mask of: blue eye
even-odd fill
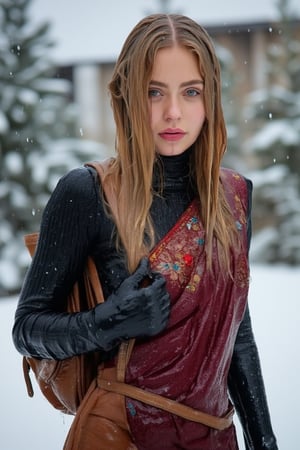
[[[159,97],[161,94],[159,90],[157,89],[152,88],[154,89],[149,89],[148,93],[149,97]]]
[[[197,90],[192,88],[186,90],[186,95],[190,97],[194,97],[200,94],[201,93]]]

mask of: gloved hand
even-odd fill
[[[151,273],[148,260],[144,258],[135,272],[121,283],[117,291],[108,297],[106,301],[95,308],[95,324],[97,328],[96,337],[100,347],[107,352],[122,341],[131,338],[153,336],[159,333],[166,327],[169,315],[170,307],[170,300],[169,295],[165,288],[165,281],[162,275],[158,273]],[[144,288],[142,284],[148,284]]]

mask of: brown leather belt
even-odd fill
[[[105,379],[105,368],[100,373],[97,379],[97,385],[104,390],[120,394],[171,413],[188,420],[200,423],[209,427],[219,430],[223,430],[227,428],[232,424],[234,411],[233,407],[222,417],[217,417],[200,411],[162,396],[149,392],[135,386],[122,382],[114,380],[109,376],[110,379]]]

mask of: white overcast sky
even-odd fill
[[[31,11],[31,19],[36,23],[47,20],[52,23],[51,35],[57,44],[53,50],[53,56],[56,61],[63,64],[75,63],[84,61],[109,60],[117,56],[128,33],[143,16],[150,12],[157,12],[158,0],[48,0],[32,0]],[[174,0],[169,2],[174,11],[178,11],[198,21],[203,25],[236,24],[241,23],[262,22],[276,19],[277,15],[276,4],[277,0],[253,0],[249,2],[238,0]],[[300,17],[300,0],[291,0],[295,11]]]

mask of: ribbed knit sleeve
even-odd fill
[[[63,313],[68,294],[82,269],[95,240],[101,229],[101,223],[104,216],[99,193],[99,186],[92,172],[84,167],[72,171],[62,178],[51,196],[43,214],[40,231],[40,235],[37,249],[23,286],[16,312],[13,333],[14,344],[20,353],[37,357],[63,359],[79,353],[88,352],[99,348],[99,343],[95,341],[96,333],[93,310],[81,313],[73,314]]]

